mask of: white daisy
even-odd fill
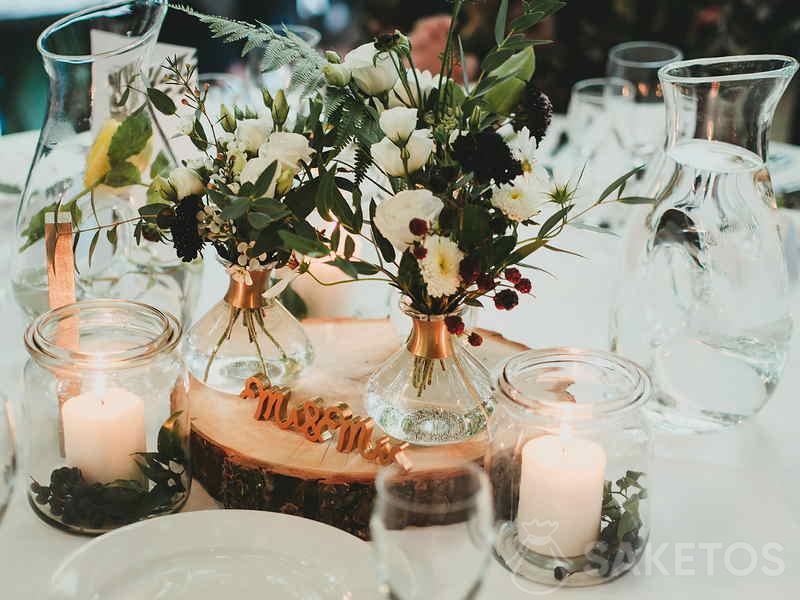
[[[428,294],[432,297],[439,297],[451,295],[457,292],[460,283],[459,270],[460,262],[464,258],[464,254],[453,241],[445,237],[434,235],[426,238],[423,245],[427,252],[424,258],[419,261],[422,275],[427,287]]]
[[[523,169],[526,173],[531,172],[536,161],[537,157],[537,143],[535,137],[531,137],[528,127],[524,127],[506,140],[507,144],[514,159],[522,163]]]
[[[502,185],[494,190],[491,200],[492,205],[503,212],[511,220],[520,222],[535,216],[550,200],[549,194],[551,187],[549,181],[540,175],[532,173],[526,173],[515,178],[511,183]]]

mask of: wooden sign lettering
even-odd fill
[[[375,425],[372,419],[353,415],[348,405],[343,403],[328,407],[324,406],[322,399],[318,398],[306,401],[300,405],[290,408],[289,403],[291,391],[288,387],[268,386],[258,377],[251,377],[246,381],[240,397],[257,401],[254,419],[262,421],[271,421],[282,429],[296,431],[302,434],[311,442],[320,443],[332,440],[333,436],[337,433],[336,448],[338,452],[347,453],[357,451],[367,460],[383,465],[388,465],[395,462],[406,471],[411,469],[412,463],[404,451],[410,445],[406,443],[393,443],[388,435],[372,441]]]

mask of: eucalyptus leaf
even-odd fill
[[[117,188],[137,184],[141,182],[141,174],[138,168],[127,160],[114,164],[111,169],[104,177],[103,183],[111,187]]]
[[[112,136],[108,151],[108,157],[112,167],[141,152],[145,147],[152,135],[152,125],[149,117],[142,107],[124,119]]]
[[[177,108],[173,100],[164,92],[154,87],[147,88],[148,97],[155,108],[164,115],[172,115],[176,113]]]
[[[250,198],[242,197],[237,197],[232,199],[229,205],[222,209],[221,214],[221,218],[226,219],[235,220],[244,215],[250,206],[251,202]]]
[[[298,235],[289,231],[283,230],[278,233],[283,243],[284,248],[290,251],[295,251],[301,254],[312,257],[320,257],[328,255],[330,251],[324,244],[317,239],[312,239]]]
[[[97,229],[94,233],[91,240],[88,253],[88,264],[91,268],[93,258],[99,238],[100,233],[101,229]]]

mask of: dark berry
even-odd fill
[[[445,317],[444,321],[447,328],[450,333],[454,335],[460,335],[464,333],[465,326],[461,317],[454,315],[449,316]]]
[[[482,273],[477,279],[477,285],[479,290],[483,292],[491,291],[496,288],[497,283],[491,275],[487,273]]]
[[[530,293],[532,288],[532,284],[530,280],[526,278],[521,278],[515,285],[515,289],[521,293],[526,294]]]
[[[554,567],[554,576],[556,580],[561,581],[565,579],[569,574],[566,568],[562,566]]]
[[[415,218],[410,221],[409,225],[409,229],[413,235],[418,236],[424,236],[428,231],[428,225],[426,221],[419,218]]]
[[[478,347],[483,343],[483,339],[481,335],[473,331],[468,337],[468,343],[474,347]]]
[[[412,252],[414,257],[420,260],[424,259],[427,255],[427,249],[420,245],[415,245]]]
[[[518,268],[511,267],[506,269],[504,275],[506,279],[510,282],[514,284],[518,283],[522,279],[522,275]]]
[[[504,289],[498,292],[497,292],[494,298],[495,307],[499,310],[510,310],[517,306],[519,301],[518,295],[514,290],[508,289]]]

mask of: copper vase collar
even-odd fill
[[[252,285],[243,282],[230,277],[229,286],[224,298],[227,303],[236,308],[243,309],[253,309],[262,307],[267,304],[267,300],[264,296],[268,286],[271,274],[271,269],[250,270],[250,274],[252,281]]]
[[[413,318],[413,327],[407,343],[408,350],[415,356],[422,358],[439,360],[450,357],[453,353],[453,345],[452,338],[442,317],[435,316],[433,317]]]

